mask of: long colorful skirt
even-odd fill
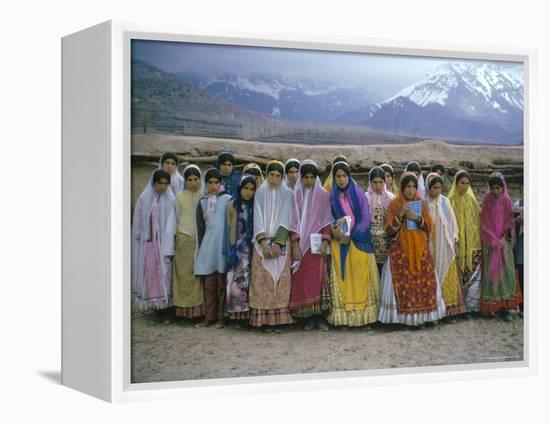
[[[459,278],[458,267],[455,259],[450,266],[448,271],[441,286],[442,294],[445,302],[446,310],[446,316],[452,316],[462,314],[467,311],[464,301],[464,296],[462,288],[462,284]]]
[[[363,326],[377,321],[380,301],[380,281],[374,254],[368,254],[358,249],[351,240],[345,264],[344,277],[342,279],[341,267],[340,244],[334,239],[331,243],[331,273],[330,282],[332,302],[332,308],[326,320],[334,326]]]
[[[175,254],[173,262],[173,303],[176,308],[176,315],[180,317],[191,318],[201,317],[205,315],[205,310],[203,284],[200,278],[193,275],[194,256],[196,243],[195,239],[185,234],[179,232],[176,234],[175,247]]]
[[[323,258],[319,255],[312,255],[308,250],[302,258],[299,269],[292,275],[292,288],[290,300],[290,308],[292,316],[298,318],[305,318],[322,314],[328,310],[330,306],[330,290],[328,282],[327,259]]]
[[[492,247],[490,246],[483,248],[482,272],[481,285],[480,310],[482,315],[491,315],[500,311],[507,310],[515,310],[522,301],[521,289],[515,268],[513,251],[509,242],[505,250],[506,258],[504,261],[504,266],[502,278],[494,288],[488,277],[488,270],[490,266],[492,258]]]
[[[254,248],[252,263],[252,277],[249,291],[250,323],[252,327],[273,326],[294,323],[290,311],[289,305],[291,289],[291,255],[287,253],[285,265],[276,285],[271,275],[265,268],[262,263],[262,258]],[[290,253],[290,243],[287,241],[286,251]]]

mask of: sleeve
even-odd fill
[[[360,220],[356,218],[355,220],[356,222],[351,232],[351,239],[358,239],[362,238],[363,234],[370,229],[371,220],[369,204],[366,195],[358,195],[359,199],[360,216]]]
[[[197,207],[196,212],[196,216],[197,238],[197,245],[200,249],[200,246],[204,237],[205,232],[206,228],[206,224],[204,218],[202,206],[201,201],[199,201]]]
[[[134,219],[132,227],[132,238],[135,240],[141,240],[140,229],[142,224],[141,220],[142,214],[142,205],[141,198],[139,198],[135,207],[133,217]]]
[[[237,233],[236,235],[237,228],[237,224],[236,220],[237,215],[233,206],[233,201],[229,201],[226,207],[226,227],[228,240],[230,246],[235,246],[237,239],[236,241]]]
[[[164,229],[164,236],[162,242],[162,248],[161,255],[165,257],[174,256],[175,241],[176,221],[176,212],[175,201],[168,208],[166,222],[166,226]]]

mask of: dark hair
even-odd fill
[[[491,188],[496,185],[500,186],[500,187],[504,188],[504,183],[500,177],[496,176],[493,176],[489,178],[489,182],[488,183],[490,188]]]
[[[435,183],[439,183],[442,185],[443,185],[443,181],[441,177],[439,176],[434,176],[430,178],[428,184],[428,189],[431,189],[432,187]]]
[[[445,174],[446,170],[444,166],[441,164],[436,164],[431,167],[431,172],[436,173],[437,173],[438,170],[442,172],[442,174]]]
[[[200,180],[201,175],[200,170],[194,167],[190,167],[185,170],[184,175],[183,175],[185,180],[187,180],[190,176],[194,175],[198,177]]]
[[[283,165],[281,163],[277,162],[270,162],[267,166],[266,170],[266,174],[272,171],[277,171],[282,175],[286,174],[285,173],[285,169]]]
[[[338,155],[333,159],[332,164],[333,166],[336,163],[341,161],[349,164],[349,163],[346,157],[342,155]]]
[[[390,173],[391,176],[394,177],[394,173],[393,169],[390,165],[386,164],[383,164],[379,167],[386,173]]]
[[[412,172],[421,174],[422,172],[421,168],[418,162],[414,161],[412,161],[408,163],[405,168],[405,172]]]
[[[288,161],[287,162],[285,165],[285,173],[288,173],[290,169],[294,168],[299,169],[300,169],[300,163],[298,160],[292,159]]]
[[[346,162],[339,162],[334,165],[332,170],[333,176],[334,179],[336,175],[336,172],[339,170],[343,170],[349,178],[351,174],[351,169],[348,163]]]
[[[385,178],[385,174],[384,170],[380,167],[375,167],[371,169],[369,173],[369,181],[372,182],[376,177],[381,178],[384,182]]]
[[[408,173],[402,177],[400,184],[401,192],[403,192],[405,188],[409,183],[409,182],[413,181],[415,184],[416,189],[418,189],[418,179],[415,174],[411,173]]]
[[[302,178],[308,174],[312,174],[315,177],[319,176],[318,175],[318,169],[316,166],[311,163],[307,163],[300,166],[300,175]]]
[[[175,153],[171,152],[166,152],[164,153],[163,153],[160,160],[161,166],[163,165],[165,161],[169,159],[173,159],[178,166],[179,162],[179,161]]]
[[[251,175],[257,177],[261,177],[261,170],[257,168],[253,167],[252,167],[248,169],[243,173],[246,175]]]
[[[220,165],[229,160],[233,165],[235,160],[233,153],[228,151],[223,151],[219,153],[217,161],[217,167],[222,166]]]
[[[471,184],[471,175],[465,170],[459,170],[455,175],[455,180],[457,184],[460,180],[461,179],[465,177],[468,178],[468,179]]]
[[[153,185],[158,182],[162,179],[166,179],[170,184],[171,178],[170,174],[166,171],[162,169],[158,169],[153,172],[152,179],[152,183]]]
[[[222,176],[219,170],[215,168],[211,168],[206,171],[204,181],[207,182],[211,179],[214,178],[218,180],[220,183],[222,180]]]
[[[235,210],[240,210],[242,204],[250,204],[253,202],[253,198],[250,200],[244,200],[241,196],[240,191],[245,187],[247,183],[251,183],[256,191],[256,177],[252,175],[248,175],[242,177],[240,181],[238,189],[238,193],[234,201],[233,200],[233,205]]]

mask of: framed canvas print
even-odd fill
[[[534,199],[532,118],[535,51],[526,49],[270,34],[230,34],[110,21],[63,38],[63,384],[109,401],[331,387],[530,374],[535,368],[532,331],[534,278],[531,252]]]

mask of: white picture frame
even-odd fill
[[[534,249],[536,234],[531,229],[536,207],[535,150],[532,131],[535,106],[537,53],[534,49],[427,42],[421,44],[404,40],[309,36],[284,33],[241,33],[215,32],[194,28],[110,21],[64,37],[62,41],[62,156],[63,160],[62,213],[62,384],[110,402],[136,401],[246,393],[283,392],[312,389],[399,384],[534,375],[537,367],[535,330],[536,304],[529,298],[535,298]],[[524,130],[525,195],[526,264],[524,355],[523,362],[476,364],[404,369],[391,369],[325,373],[134,384],[130,383],[130,58],[130,40],[143,39],[227,44],[472,59],[517,61],[524,64],[525,83]]]

